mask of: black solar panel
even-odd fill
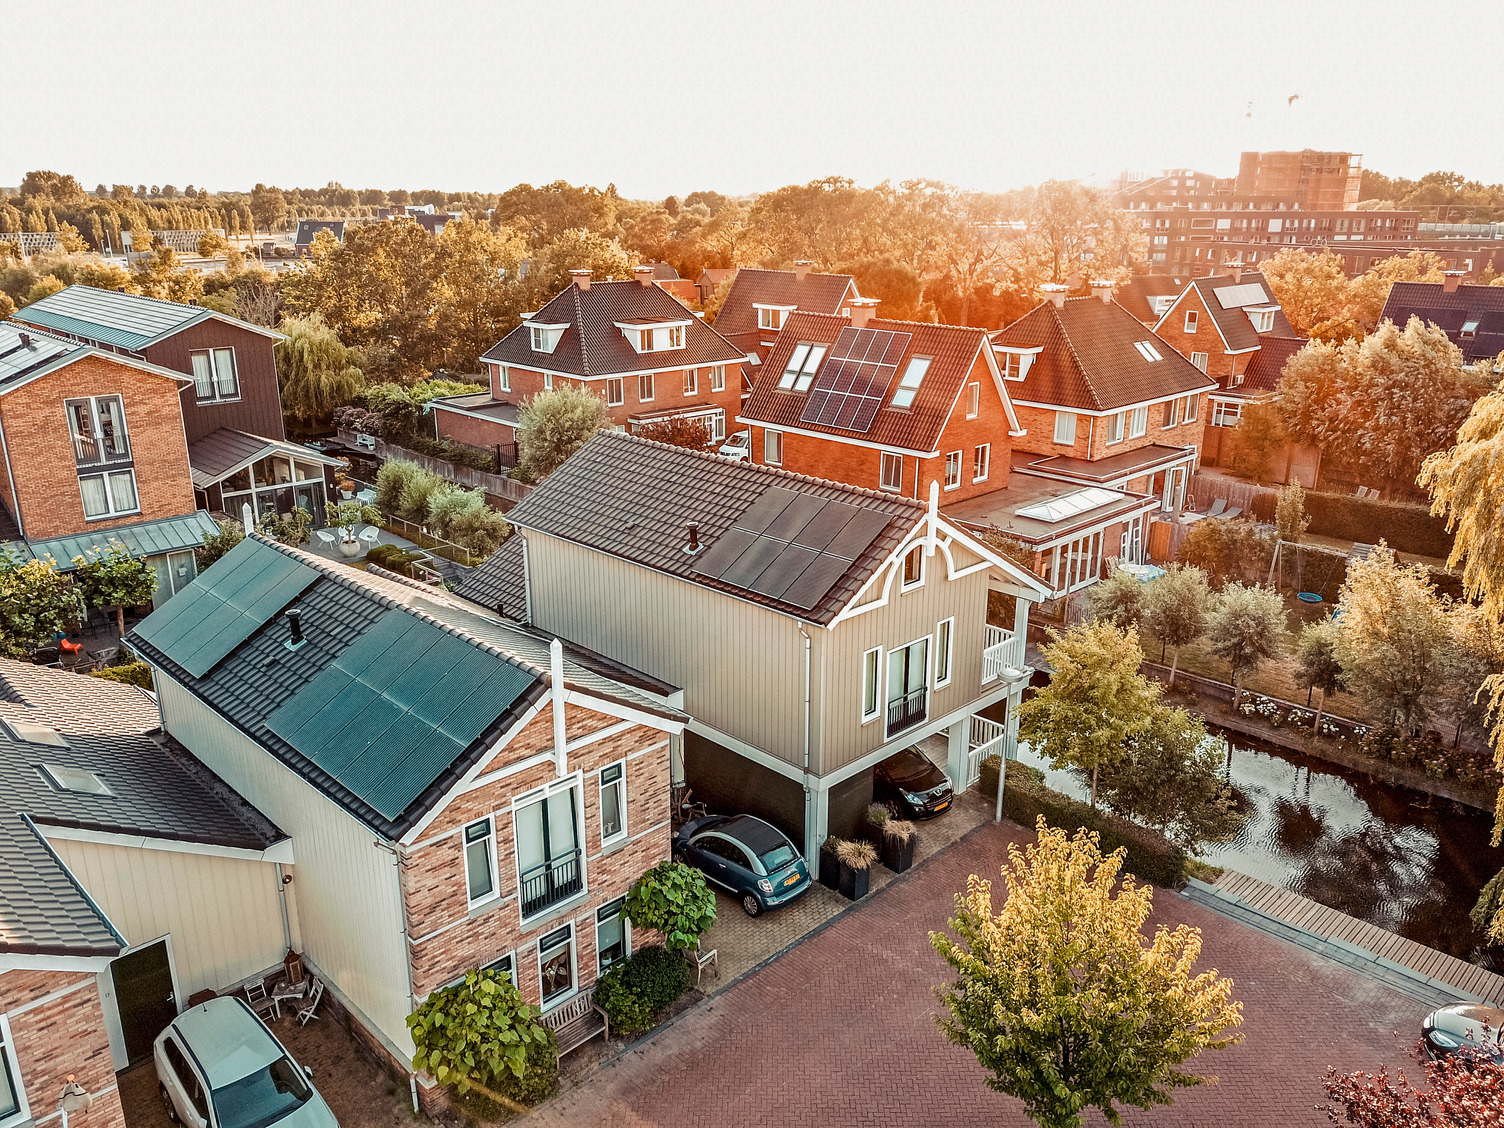
[[[884,330],[845,328],[838,336],[817,377],[801,416],[801,422],[830,426],[864,433],[869,430],[878,408],[886,397],[899,362],[911,339],[911,334]]]
[[[818,603],[892,520],[887,514],[778,487],[770,487],[744,512],[737,522],[708,549],[693,568],[698,574],[809,610]]]

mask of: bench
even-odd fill
[[[554,1032],[557,1043],[557,1059],[586,1043],[598,1034],[603,1034],[609,1039],[609,1020],[605,1012],[593,1003],[593,987],[585,990],[553,1010],[541,1016],[540,1021]]]

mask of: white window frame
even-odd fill
[[[829,349],[827,344],[819,342],[801,342],[797,343],[790,354],[790,358],[779,378],[778,386],[779,390],[800,393],[808,392],[818,369]]]
[[[1128,430],[1129,439],[1142,437],[1146,434],[1148,409],[1146,404],[1132,409],[1129,413]]]
[[[774,429],[764,429],[764,464],[779,466],[783,465],[784,449],[784,432]]]
[[[20,1070],[18,1056],[7,1016],[0,1012],[0,1070],[8,1069],[10,1080],[15,1091],[18,1107],[14,1114],[0,1121],[0,1127],[9,1128],[13,1125],[22,1125],[30,1122],[31,1118],[25,1083]]]
[[[85,507],[85,520],[90,521],[110,519],[141,512],[139,486],[135,478],[133,466],[112,470],[106,465],[97,471],[79,474],[81,507],[83,503],[82,483],[86,480],[97,479],[101,481],[107,508],[103,513],[89,514]],[[124,509],[116,509],[109,479],[124,475],[130,478],[136,501],[134,508]]]
[[[480,819],[471,821],[462,828],[461,841],[466,885],[467,909],[471,911],[494,902],[500,898],[500,888],[494,815],[489,814]],[[489,872],[490,884],[489,892],[478,898],[471,898],[471,872],[470,851],[473,844],[484,843]],[[480,838],[472,840],[469,836],[471,829],[482,824],[486,825],[486,833]]]
[[[1205,352],[1192,351],[1189,358],[1192,364],[1204,373],[1207,371],[1209,360],[1209,354]]]
[[[601,845],[604,849],[625,841],[629,837],[628,818],[626,761],[622,759],[603,766],[597,774],[599,801]],[[618,809],[620,813],[621,827],[619,831],[608,837],[606,833],[604,819],[604,796],[608,787],[612,787],[618,790]],[[613,768],[619,769],[620,773],[617,779],[608,783],[605,778],[608,771]]]
[[[1198,413],[1199,395],[1194,393],[1184,397],[1185,405],[1182,411],[1182,423],[1191,423],[1197,421]]]
[[[922,544],[913,547],[900,558],[900,592],[906,592],[916,590],[924,585],[926,568],[925,563],[924,548]],[[919,564],[917,580],[907,581],[905,577],[908,559],[916,554]]]
[[[967,392],[968,398],[966,419],[975,419],[979,413],[980,391],[980,383],[974,381],[967,384]]]
[[[582,772],[576,771],[570,775],[513,798],[511,807],[513,872],[517,893],[517,909],[519,922],[526,928],[535,920],[545,919],[557,912],[560,906],[573,903],[589,896],[591,888],[587,866],[588,851],[587,842],[588,834],[583,801],[584,777]],[[519,811],[534,804],[546,801],[559,792],[573,790],[581,888],[573,897],[551,904],[532,917],[525,917],[522,912],[522,883],[519,852],[517,848],[517,815]]]
[[[916,355],[911,357],[890,402],[891,407],[906,409],[911,407],[933,361],[933,357]]]
[[[632,952],[631,922],[625,911],[625,896],[616,899],[600,907],[595,914],[595,947],[598,977],[611,967],[625,960]],[[621,958],[606,965],[602,961],[602,947],[600,937],[602,921],[601,914],[614,906],[617,910],[618,918],[621,924],[623,936],[623,950]]]
[[[933,668],[934,676],[933,687],[937,690],[949,685],[952,681],[953,669],[954,632],[955,620],[953,616],[938,622],[934,638],[934,655]]]
[[[1074,446],[1076,440],[1077,420],[1076,412],[1055,411],[1053,442],[1063,445]]]
[[[692,367],[684,369],[684,396],[693,396],[698,394],[698,370]]]
[[[608,407],[624,406],[624,383],[622,377],[612,377],[606,379],[606,402]]]
[[[550,391],[554,390],[554,379],[553,374],[549,372],[544,372],[543,377],[544,391]]]
[[[1178,397],[1168,401],[1164,405],[1164,421],[1161,429],[1172,429],[1177,425],[1181,399]]]
[[[710,378],[710,391],[713,393],[725,391],[726,383],[726,365],[714,365],[709,368]]]
[[[973,483],[987,481],[990,474],[990,442],[976,445],[974,452]]]
[[[506,365],[496,365],[495,370],[497,374],[497,385],[499,391],[506,392],[511,392],[510,368]]]
[[[1107,435],[1104,445],[1115,445],[1123,441],[1126,430],[1126,411],[1120,411],[1109,417],[1107,427]]]
[[[537,961],[537,974],[539,990],[540,1009],[545,1012],[553,1009],[577,995],[580,989],[578,962],[578,937],[573,921],[566,921],[539,938],[536,943]],[[550,954],[556,952],[561,948],[567,946],[570,952],[571,972],[571,988],[551,1000],[544,1000],[542,984],[542,971],[545,961],[544,939],[566,929],[568,930],[568,938],[560,944],[555,944],[546,949]]]
[[[670,349],[682,349],[685,345],[685,326],[670,326],[668,329],[668,343],[667,347]]]
[[[883,669],[883,648],[879,646],[865,651],[862,658],[861,691],[862,695],[860,706],[862,723],[866,724],[882,716],[884,704]],[[868,704],[869,697],[872,703],[869,711]]]
[[[880,489],[884,491],[902,493],[904,457],[900,454],[883,451],[880,454]],[[897,470],[896,476],[890,474],[890,469],[896,464]]]
[[[948,491],[956,489],[962,484],[962,450],[957,450],[946,453],[945,470],[945,480],[944,489]]]
[[[206,357],[209,365],[211,394],[206,396],[199,393],[197,375],[194,370],[196,403],[203,404],[237,402],[242,399],[242,391],[238,374],[238,361],[233,347],[219,346],[206,349],[190,350],[190,369],[193,369],[193,358],[200,356]],[[224,395],[220,394],[219,354],[228,353],[234,390],[232,394]]]
[[[655,394],[654,372],[638,374],[638,403],[644,403],[653,402]],[[646,395],[644,395],[644,389],[646,389]]]
[[[1186,311],[1183,328],[1184,332],[1188,334],[1197,334],[1199,319],[1198,311],[1191,309]]]
[[[1234,387],[1242,385],[1245,378],[1245,373],[1235,373],[1229,375],[1228,383],[1228,387]]]
[[[1272,331],[1274,318],[1274,311],[1261,311],[1258,315],[1258,320],[1255,326],[1256,332],[1265,333]]]
[[[758,305],[758,328],[762,330],[780,331],[787,316],[787,311]]]

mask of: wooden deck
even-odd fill
[[[1215,883],[1217,893],[1255,911],[1334,944],[1362,950],[1378,961],[1490,1003],[1504,1004],[1504,977],[1465,961],[1327,907],[1309,899],[1247,875],[1227,869]]]

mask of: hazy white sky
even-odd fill
[[[1243,149],[1329,148],[1363,153],[1365,167],[1405,177],[1444,167],[1489,182],[1504,181],[1504,147],[1493,142],[1504,96],[1470,43],[1499,29],[1499,0],[1470,0],[1442,5],[1386,0],[1022,2],[736,2],[446,0],[444,4],[316,0],[0,0],[1,92],[10,115],[0,145],[0,184],[14,185],[32,167],[74,173],[87,188],[114,181],[243,190],[254,184],[502,190],[519,182],[616,183],[623,196],[655,197],[707,188],[740,194],[837,174],[868,184],[923,175],[985,190],[1180,165],[1231,176]]]

